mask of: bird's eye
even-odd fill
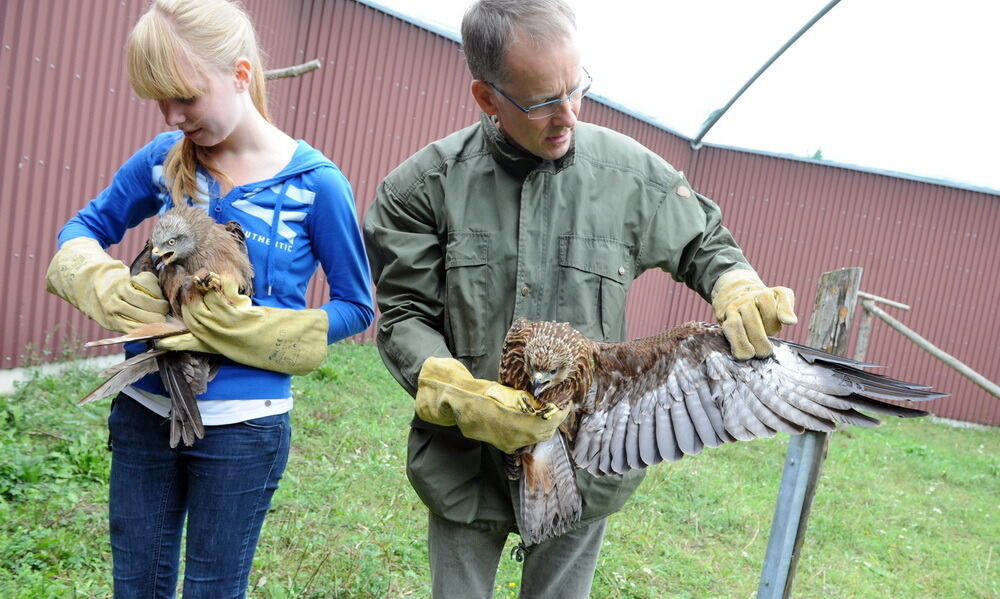
[[[173,238],[172,238],[168,240],[167,244],[170,246],[172,246],[176,244],[176,240]]]
[[[553,375],[555,375],[556,374],[558,369],[556,368],[554,368],[550,370],[550,374]]]

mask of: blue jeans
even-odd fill
[[[187,515],[186,556],[183,595],[185,599],[223,599],[244,597],[258,537],[271,499],[287,463],[291,431],[288,413],[227,425],[205,427],[205,436],[190,447],[169,448],[169,422],[122,394],[115,399],[108,421],[112,456],[109,508],[115,598],[174,598],[178,574],[182,529]]]

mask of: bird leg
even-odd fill
[[[224,291],[224,286],[222,276],[203,267],[192,275],[187,277],[182,284],[180,293],[183,305],[191,302],[196,294],[202,296],[211,291],[216,291],[225,298],[228,303],[232,304],[232,300]]]
[[[536,413],[543,419],[548,420],[560,410],[553,402],[548,402],[544,407]]]
[[[522,413],[536,415],[543,419],[548,420],[560,410],[553,402],[546,402],[543,407],[538,407],[540,403],[538,399],[528,394],[517,397],[517,407]]]
[[[223,285],[221,277],[217,273],[209,271],[205,268],[202,268],[193,275],[191,279],[193,283],[203,294],[213,290],[223,293]]]

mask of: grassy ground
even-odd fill
[[[385,372],[372,346],[335,345],[325,365],[309,376],[297,378],[292,457],[264,529],[251,578],[251,598],[391,598],[428,596],[424,539],[425,511],[404,477],[405,436],[412,403]],[[1000,598],[1000,431],[953,428],[925,420],[891,422],[878,429],[835,433],[813,510],[794,589],[796,598]],[[0,402],[0,598],[110,597],[110,556],[107,543],[106,490],[109,463],[104,422],[108,400],[79,409],[72,404],[96,382],[94,372],[70,369],[58,376],[37,376]],[[720,447],[678,463],[655,467],[625,509],[611,518],[591,596],[598,598],[749,598],[755,595],[788,437]],[[505,555],[497,577],[495,598],[517,597],[519,566]]]

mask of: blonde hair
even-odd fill
[[[255,31],[250,18],[240,4],[227,0],[154,0],[151,6],[131,30],[126,47],[127,70],[133,90],[140,98],[157,100],[195,98],[205,93],[199,82],[210,69],[226,73],[232,73],[238,58],[246,58],[251,64],[250,94],[255,107],[266,120],[270,121],[267,109],[264,69]],[[185,137],[169,151],[164,164],[164,177],[174,201],[180,203],[187,196],[197,201],[204,190],[199,190],[196,177],[196,167],[201,164],[218,180],[231,184],[229,177],[212,166],[205,149]]]

